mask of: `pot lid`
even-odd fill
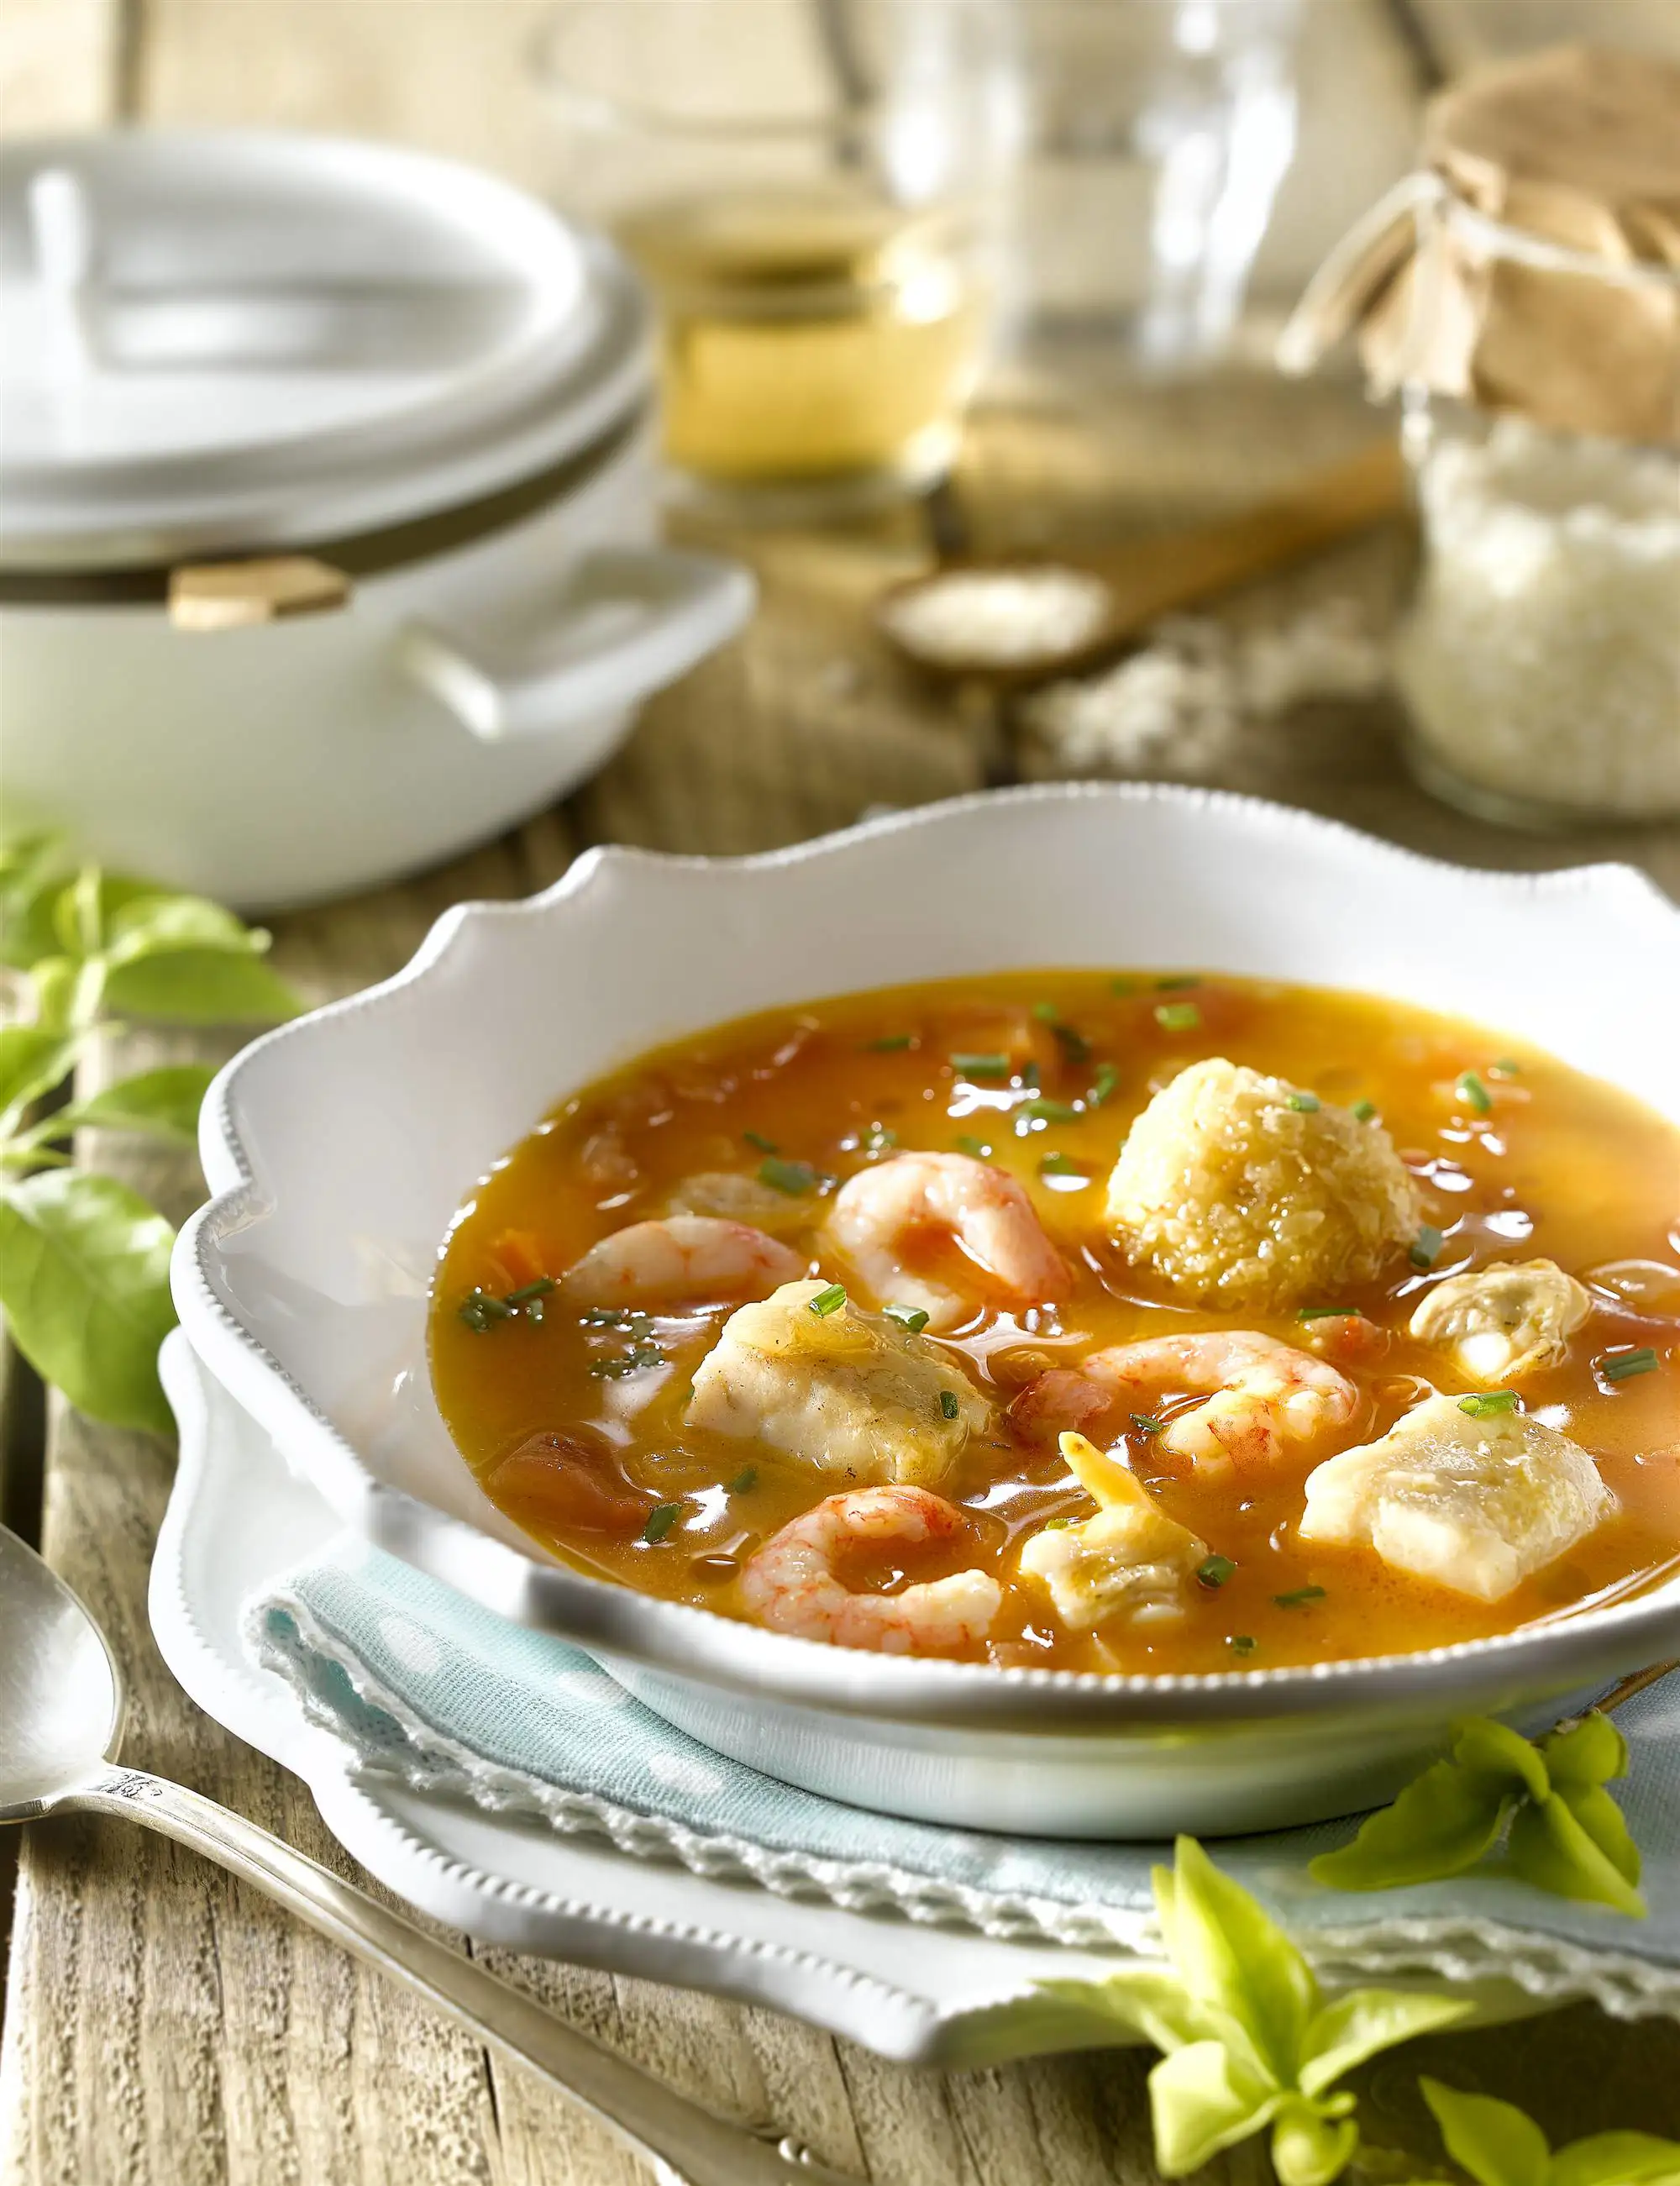
[[[31,139],[0,149],[0,567],[107,569],[329,541],[456,507],[529,479],[591,444],[641,401],[649,383],[644,306],[635,279],[613,247],[500,180],[457,164],[398,149],[294,133],[157,132]]]

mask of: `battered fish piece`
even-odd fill
[[[1152,1266],[1188,1303],[1282,1311],[1372,1280],[1418,1232],[1421,1218],[1417,1192],[1386,1130],[1279,1079],[1216,1057],[1190,1065],[1157,1094],[1133,1124],[1109,1180],[1106,1210],[1110,1233],[1132,1261]]]
[[[811,1311],[811,1302],[835,1286],[809,1280],[786,1283],[763,1301],[737,1309],[696,1375],[686,1418],[697,1427],[763,1442],[848,1486],[886,1483],[935,1488],[948,1476],[969,1439],[990,1427],[994,1410],[949,1357],[889,1316],[847,1302],[826,1315]]]
[[[1300,1539],[1369,1546],[1390,1566],[1482,1601],[1496,1602],[1586,1537],[1617,1507],[1589,1455],[1567,1437],[1518,1410],[1478,1417],[1453,1396],[1436,1396],[1411,1410],[1385,1437],[1331,1458],[1308,1476]]]

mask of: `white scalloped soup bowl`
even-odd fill
[[[536,900],[451,910],[397,978],[268,1034],[227,1068],[204,1105],[201,1150],[214,1197],[181,1235],[173,1276],[182,1321],[200,1358],[351,1527],[506,1616],[580,1643],[651,1706],[708,1744],[785,1780],[865,1806],[966,1825],[1048,1835],[1130,1836],[1250,1830],[1345,1813],[1387,1796],[1458,1716],[1498,1712],[1530,1724],[1616,1675],[1680,1651],[1680,1581],[1632,1600],[1508,1635],[1405,1656],[1206,1676],[1106,1678],[882,1657],[780,1636],[587,1577],[551,1561],[490,1504],[456,1453],[432,1397],[425,1357],[426,1298],[440,1239],[471,1185],[564,1093],[651,1045],[746,1012],[876,985],[1009,967],[1179,964],[1391,995],[1528,1038],[1680,1119],[1680,913],[1632,869],[1606,866],[1541,877],[1487,874],[1431,863],[1308,816],[1228,795],[1112,786],[995,793],[890,818],[790,851],[728,862],[594,851]]]

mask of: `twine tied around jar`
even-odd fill
[[[1374,395],[1415,387],[1565,432],[1680,448],[1680,69],[1647,56],[1569,47],[1476,75],[1431,103],[1418,170],[1398,182],[1336,245],[1311,282],[1276,345],[1280,369],[1308,372],[1344,336],[1355,329]]]

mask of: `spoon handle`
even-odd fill
[[[774,2143],[723,2120],[565,2023],[531,1998],[242,1816],[169,1780],[115,1766],[53,1802],[51,1808],[123,1814],[203,1853],[285,1906],[318,1931],[403,1982],[468,2030],[531,2066],[613,2132],[651,2166],[661,2186],[858,2186],[858,2183],[820,2164],[789,2139]]]

